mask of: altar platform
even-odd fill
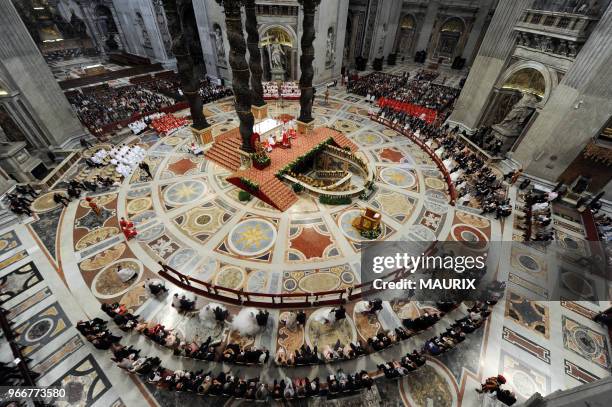
[[[223,143],[223,155],[216,156],[214,144],[206,157],[235,172],[225,180],[243,189],[248,190],[243,184],[242,179],[245,179],[258,186],[258,191],[248,191],[270,205],[280,210],[284,211],[297,201],[297,197],[289,186],[279,180],[276,176],[284,167],[293,162],[299,157],[305,155],[322,142],[332,138],[332,145],[342,148],[348,148],[353,152],[357,150],[357,146],[340,132],[326,127],[320,127],[307,134],[299,134],[296,138],[291,140],[291,148],[284,148],[276,147],[268,155],[271,159],[271,165],[261,170],[252,167],[247,169],[237,169],[236,164],[240,154],[237,149],[240,144],[240,135],[237,129],[233,129],[217,137],[214,143]],[[236,155],[230,159],[227,155]],[[216,152],[222,147],[218,146]]]

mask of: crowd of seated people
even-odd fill
[[[61,49],[52,51],[48,51],[43,54],[44,59],[48,63],[67,60],[73,59],[82,56],[84,52],[82,48],[69,48],[65,49]]]
[[[281,86],[281,96],[284,98],[292,99],[296,99],[300,97],[301,93],[301,90],[298,83],[296,82],[284,82]]]
[[[262,82],[263,93],[263,97],[266,99],[275,99],[279,97],[279,91],[278,84],[275,82]]]
[[[178,77],[170,78],[154,78],[153,80],[141,83],[143,86],[152,91],[170,97],[175,100],[184,100],[184,93],[181,87],[180,81]],[[206,78],[201,81],[198,93],[202,98],[202,102],[205,104],[233,95],[232,89],[230,88],[212,83],[209,78]]]
[[[6,196],[9,202],[9,207],[12,212],[18,215],[32,216],[32,211],[30,205],[34,202],[32,201],[38,197],[39,193],[35,191],[31,185],[28,184],[24,185],[16,185],[14,193],[7,193]]]
[[[374,378],[364,370],[357,371],[353,374],[347,374],[341,369],[328,375],[324,383],[318,378],[311,379],[307,377],[291,378],[285,377],[276,379],[271,383],[265,383],[257,377],[248,379],[240,377],[238,373],[230,371],[212,372],[180,370],[171,370],[163,367],[159,358],[142,356],[138,349],[117,344],[119,337],[113,336],[106,327],[106,322],[97,318],[90,321],[80,321],[76,327],[88,338],[107,337],[108,347],[113,353],[113,362],[130,374],[138,374],[149,383],[162,390],[173,391],[183,391],[203,396],[223,396],[241,399],[265,401],[288,401],[316,396],[334,397],[334,395],[358,392],[365,389],[369,390],[374,383]],[[425,354],[437,356],[451,349],[465,340],[466,336],[482,326],[490,314],[487,306],[494,302],[476,303],[468,310],[468,315],[457,320],[441,334],[427,340],[422,349],[406,353],[399,361],[393,360],[377,365],[384,378],[393,380],[407,375],[426,364]],[[127,314],[125,307],[117,304],[102,306],[106,313],[114,317]],[[438,315],[432,315],[422,319],[415,319],[416,323],[423,327],[431,326],[437,319]],[[512,394],[500,393],[502,402],[512,402]],[[454,307],[455,303],[443,302],[438,304],[449,310]],[[204,347],[213,346],[209,337]]]
[[[438,74],[431,74],[427,71],[419,71],[412,80],[407,72],[400,76],[377,72],[372,73],[353,81],[349,81],[347,87],[347,91],[365,97],[367,101],[374,102],[381,97],[383,97],[432,109],[441,112],[451,106],[458,94],[459,90],[442,85],[431,83]]]
[[[122,337],[112,334],[106,326],[107,322],[99,318],[94,318],[93,320],[85,321],[78,321],[76,327],[79,332],[97,349],[106,350],[110,349],[112,345],[118,343],[121,338]]]
[[[123,305],[115,304],[103,304],[101,308],[106,314],[112,318],[119,328],[124,331],[136,331],[159,345],[172,350],[174,355],[209,361],[215,361],[233,364],[268,364],[270,354],[268,350],[264,348],[260,349],[254,346],[243,348],[239,343],[229,343],[222,347],[222,342],[213,340],[210,336],[203,342],[197,336],[190,340],[182,337],[182,335],[174,330],[154,321],[139,320],[137,316],[130,314]],[[228,317],[219,308],[219,313],[215,312],[215,316],[220,313],[219,318],[222,322]],[[187,299],[178,297],[180,301],[192,301]],[[191,309],[191,305],[187,304],[186,308]]]
[[[147,112],[156,112],[165,107],[175,104],[175,100],[171,98],[151,92],[138,85],[128,85],[114,88],[110,86],[104,90],[90,93],[74,92],[67,95],[69,101],[73,107],[82,123],[96,132],[95,129],[100,129],[110,124],[124,120],[129,118],[136,114],[141,114]]]
[[[467,138],[479,147],[489,152],[494,156],[497,156],[501,151],[503,144],[504,143],[493,135],[490,127],[482,127],[472,134],[470,135],[466,134]]]
[[[510,216],[512,209],[510,202],[506,197],[506,188],[501,177],[496,176],[480,156],[474,153],[458,135],[458,128],[451,129],[448,124],[442,127],[431,125],[419,118],[395,110],[389,106],[379,109],[376,116],[380,119],[388,122],[405,132],[411,132],[439,157],[449,174],[450,181],[454,184],[457,195],[457,202],[465,206],[475,203],[481,208],[483,214],[494,213],[497,218]]]

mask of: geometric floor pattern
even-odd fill
[[[512,217],[503,222],[480,216],[475,209],[446,205],[445,182],[432,160],[407,138],[367,118],[369,104],[339,87],[330,91],[329,105],[316,101],[312,110],[318,126],[329,126],[343,133],[357,145],[359,154],[372,166],[377,191],[366,201],[355,199],[350,205],[326,206],[304,193],[289,210],[283,213],[256,199],[240,203],[237,189],[224,180],[229,173],[220,166],[184,151],[191,138],[187,129],[162,139],[149,131],[127,141],[144,146],[154,176],[152,181],[137,172],[117,188],[92,195],[102,210],[102,216],[93,215],[84,201],[74,202],[64,209],[59,223],[50,217],[58,208],[44,208],[31,225],[21,225],[0,232],[0,282],[3,286],[0,303],[9,310],[35,369],[41,374],[40,385],[69,383],[81,397],[69,405],[142,405],[143,394],[148,403],[170,404],[168,396],[135,384],[110,363],[108,356],[84,343],[73,327],[78,320],[100,315],[101,302],[121,302],[145,318],[157,320],[189,337],[212,334],[224,341],[236,336],[231,331],[211,332],[169,308],[169,297],[161,301],[148,299],[141,282],[158,272],[160,260],[190,276],[236,290],[272,293],[291,293],[341,289],[359,283],[360,236],[349,225],[362,208],[372,207],[382,212],[383,240],[451,239],[466,233],[485,241],[510,241],[516,233]],[[401,400],[404,405],[476,405],[475,387],[482,377],[504,373],[520,400],[537,391],[544,394],[578,385],[586,379],[610,375],[610,343],[602,328],[586,318],[609,304],[589,301],[524,303],[521,296],[539,289],[533,270],[537,265],[537,256],[512,251],[499,261],[499,272],[509,277],[509,297],[498,304],[484,332],[456,350],[452,358],[438,359],[407,381],[377,385],[377,402]],[[290,350],[306,344],[362,339],[397,325],[400,318],[429,311],[432,304],[411,302],[396,308],[387,307],[375,318],[365,318],[353,313],[354,304],[348,305],[346,324],[332,332],[314,322],[321,309],[307,310],[307,328],[293,332],[277,324],[284,310],[271,311],[272,329],[247,340],[274,353],[280,347]],[[133,343],[147,354],[157,354],[168,367],[190,369],[205,368],[200,362],[181,360],[133,335],[125,334],[124,343]],[[238,125],[229,99],[206,105],[214,134]],[[395,347],[378,356],[316,368],[319,377],[336,368],[376,370],[377,360],[389,360],[407,349]],[[272,365],[261,369],[240,368],[241,375],[276,378],[283,374],[306,374],[300,368],[282,374]],[[121,235],[118,221],[123,216],[135,222],[139,235],[129,242]],[[285,108],[269,103],[269,116],[287,113],[297,116],[299,104],[285,102]],[[139,277],[125,284],[116,278],[115,269],[128,266],[137,272]],[[430,394],[426,383],[436,383],[437,394]],[[397,65],[391,71],[398,73],[413,67]],[[404,346],[411,349],[420,343],[418,338]],[[575,224],[569,234],[580,241]],[[510,189],[510,197],[516,201],[516,189]]]

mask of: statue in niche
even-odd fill
[[[569,42],[568,45],[568,56],[571,57],[576,57],[577,53],[576,43],[572,42]]]
[[[536,96],[530,93],[524,93],[522,97],[512,108],[502,121],[492,126],[493,133],[494,137],[502,142],[501,152],[506,152],[511,148],[517,138],[521,133],[528,119],[535,110],[538,99]]]
[[[271,64],[273,69],[275,68],[278,69],[283,69],[283,57],[285,54],[280,43],[273,43],[270,47]]]
[[[517,137],[520,132],[520,127],[528,116],[533,112],[538,101],[537,97],[530,93],[525,93],[522,97],[512,108],[502,121],[494,126],[495,127],[508,133],[516,133]]]
[[[330,67],[334,65],[335,53],[335,47],[334,30],[331,26],[328,30],[327,34],[326,45],[326,67]]]
[[[218,61],[221,62],[225,62],[225,54],[224,45],[221,27],[217,24],[214,24],[213,28],[213,32],[216,52]]]

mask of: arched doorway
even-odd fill
[[[401,55],[411,55],[414,47],[414,41],[416,29],[416,21],[414,17],[410,14],[406,14],[401,18],[400,23],[400,29],[396,38],[395,52]]]
[[[457,17],[451,17],[444,21],[440,28],[438,40],[435,51],[435,56],[438,58],[445,58],[452,60],[457,56],[461,56],[462,49],[459,45],[466,28],[463,20]]]
[[[265,80],[287,80],[296,78],[295,66],[296,62],[297,49],[295,46],[294,37],[286,28],[279,26],[275,26],[266,29],[263,34],[260,34],[260,47],[262,50],[262,58],[263,76]]]

